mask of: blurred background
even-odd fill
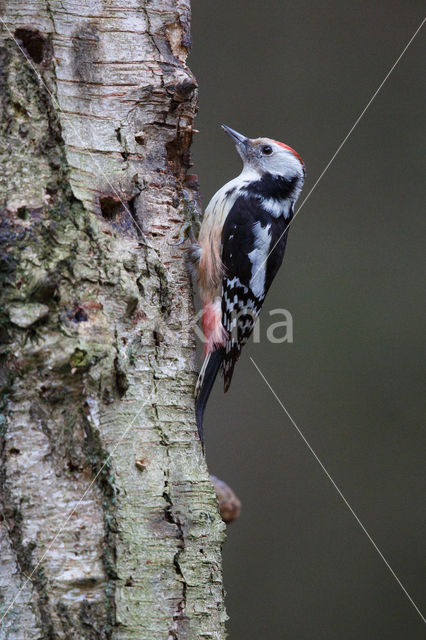
[[[229,529],[223,554],[230,640],[262,639],[327,640],[425,639],[425,625],[250,362],[252,356],[368,530],[419,608],[426,614],[425,414],[424,335],[425,296],[424,291],[424,97],[425,25],[291,226],[284,265],[269,293],[262,314],[260,344],[247,344],[236,370],[230,392],[225,396],[217,383],[206,413],[207,454],[210,470],[228,482],[243,500],[243,514]],[[222,122],[251,137],[269,136],[292,145],[306,161],[308,177],[299,205],[424,17],[424,2],[410,1],[347,2],[218,0],[193,3],[193,49],[189,62],[200,86],[199,134],[193,148],[194,172],[199,175],[204,207],[217,188],[240,172],[240,161],[229,138],[218,128]],[[293,314],[294,344],[271,345],[266,339],[269,310],[283,306]]]

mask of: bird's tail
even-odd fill
[[[203,419],[204,413],[209,396],[224,356],[224,348],[220,347],[209,353],[204,360],[197,382],[195,392],[196,402],[195,406],[196,410],[196,418],[198,433],[201,441],[204,446],[203,423]]]

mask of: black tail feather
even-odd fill
[[[203,418],[208,399],[217,375],[220,366],[224,357],[224,348],[220,348],[211,353],[196,400],[196,419],[199,437],[204,447]]]

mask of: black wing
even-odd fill
[[[224,267],[224,274],[222,288],[222,322],[228,334],[221,370],[224,377],[224,391],[229,388],[235,364],[239,357],[242,348],[250,336],[268,290],[283,260],[290,218],[286,220],[283,215],[276,218],[262,208],[260,199],[240,196],[236,201],[226,219],[222,233],[222,259]]]

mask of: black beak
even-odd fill
[[[247,144],[249,140],[247,137],[239,133],[227,126],[222,124],[221,126],[224,131],[232,138],[233,138],[237,145],[238,146],[246,147]]]

